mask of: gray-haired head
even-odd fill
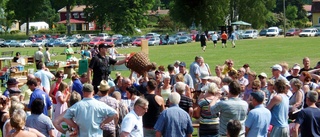
[[[93,86],[90,84],[87,83],[83,85],[83,90],[82,88],[83,92],[93,92],[94,90]]]
[[[184,94],[186,85],[184,84],[186,83],[181,82],[177,82],[175,85],[175,87],[176,91],[180,94]]]
[[[310,102],[314,103],[318,101],[318,93],[315,91],[309,91],[307,94],[307,98],[308,98]]]
[[[143,106],[141,107],[145,106],[148,106],[149,102],[145,99],[141,97],[139,98],[138,98],[134,105],[135,106]]]
[[[179,94],[176,92],[172,92],[169,96],[169,100],[171,104],[175,104],[175,105],[179,104],[180,100],[181,99],[180,94]]]

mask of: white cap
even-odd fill
[[[259,74],[258,77],[261,76],[265,78],[267,78],[267,74],[263,72]]]
[[[282,67],[278,64],[276,64],[273,66],[272,67],[273,70],[277,70],[282,71]]]
[[[301,69],[299,65],[294,65],[292,69],[296,69],[300,70]]]

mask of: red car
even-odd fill
[[[89,45],[93,47],[93,46],[102,44],[106,41],[105,40],[100,38],[96,38],[92,40],[89,42]]]
[[[115,40],[116,39],[106,39],[104,42],[104,44],[109,45],[113,45]]]
[[[285,35],[288,36],[293,36],[300,35],[298,34],[302,31],[300,29],[296,28],[292,28],[288,30]]]
[[[137,46],[141,46],[142,41],[140,41],[144,39],[139,38],[137,39],[135,39],[132,43],[132,45]]]

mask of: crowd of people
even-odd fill
[[[242,68],[235,69],[233,60],[229,59],[225,61],[223,65],[216,65],[213,74],[208,64],[204,62],[204,57],[196,56],[194,61],[188,66],[186,62],[176,61],[166,67],[152,63],[152,68],[141,75],[132,71],[129,76],[124,76],[117,72],[113,78],[109,69],[110,65],[120,65],[125,63],[129,57],[122,60],[116,60],[108,55],[108,49],[113,47],[106,45],[98,45],[97,54],[93,56],[90,62],[88,72],[80,75],[74,74],[71,79],[71,84],[67,84],[63,78],[63,71],[58,71],[55,75],[51,74],[42,61],[37,62],[37,72],[28,75],[26,84],[19,89],[17,80],[12,78],[7,81],[7,89],[0,98],[1,109],[0,114],[0,124],[3,137],[13,136],[17,137],[26,135],[37,136],[63,137],[67,136],[94,137],[143,137],[157,137],[186,136],[191,137],[194,131],[192,118],[198,119],[199,123],[198,135],[202,137],[224,136],[233,137],[243,136],[254,137],[286,137],[290,136],[313,137],[320,136],[320,104],[319,97],[320,61],[314,69],[310,65],[310,58],[304,57],[302,67],[297,63],[290,67],[287,63],[283,62],[276,64],[270,69],[273,75],[268,77],[265,72],[257,73],[250,69],[250,64],[244,64]]]

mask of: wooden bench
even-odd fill
[[[5,52],[1,52],[1,56],[4,57],[13,57],[13,52],[15,51],[3,51]]]

